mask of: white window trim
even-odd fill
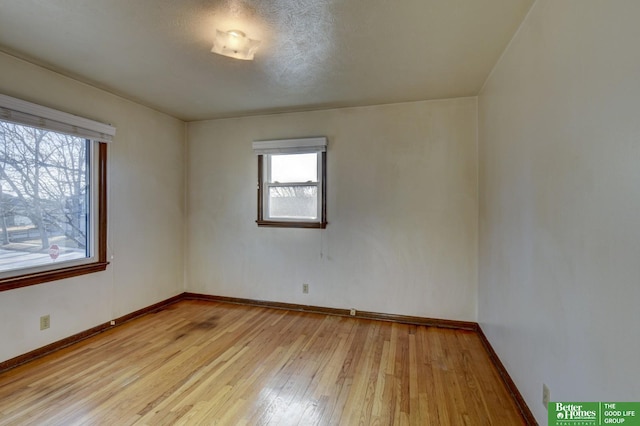
[[[1,94],[0,95],[0,119],[22,125],[39,128],[101,142],[112,142],[116,132],[116,127],[85,118],[26,101]]]
[[[323,188],[322,169],[322,152],[313,151],[309,153],[316,153],[317,169],[316,181],[298,182],[273,183],[271,177],[271,169],[272,165],[271,158],[272,154],[264,154],[264,170],[263,183],[265,187],[262,194],[263,198],[263,204],[264,208],[263,219],[267,221],[305,222],[315,223],[320,221],[322,216],[322,192]],[[318,200],[315,218],[295,218],[273,217],[269,215],[270,205],[269,189],[273,187],[290,187],[292,186],[313,186],[317,187]],[[288,152],[286,153],[279,153],[274,155],[292,155]],[[294,153],[299,155],[299,152]]]
[[[253,141],[253,150],[256,155],[275,154],[295,154],[319,152],[326,152],[327,146],[327,137],[316,137],[312,138],[285,139],[275,140]]]

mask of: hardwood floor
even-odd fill
[[[83,424],[118,425],[241,425],[329,425],[520,425],[524,422],[475,332],[462,331],[203,301],[181,301],[161,311],[130,322],[35,361],[0,374],[0,425],[60,425]]]

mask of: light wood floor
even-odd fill
[[[181,301],[160,312],[143,317],[30,363],[0,374],[0,425],[69,425],[74,424],[135,425],[214,425],[264,424],[279,425],[521,425],[523,421],[475,333],[367,320],[201,301]]]

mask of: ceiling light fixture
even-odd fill
[[[248,38],[244,32],[237,30],[231,30],[224,32],[216,29],[216,35],[211,52],[241,60],[253,60],[255,52],[260,44],[260,41]]]

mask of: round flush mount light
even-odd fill
[[[251,39],[243,32],[239,30],[234,30],[224,31],[216,30],[216,34],[211,52],[236,59],[245,60],[253,60],[255,52],[260,44],[260,41]]]

